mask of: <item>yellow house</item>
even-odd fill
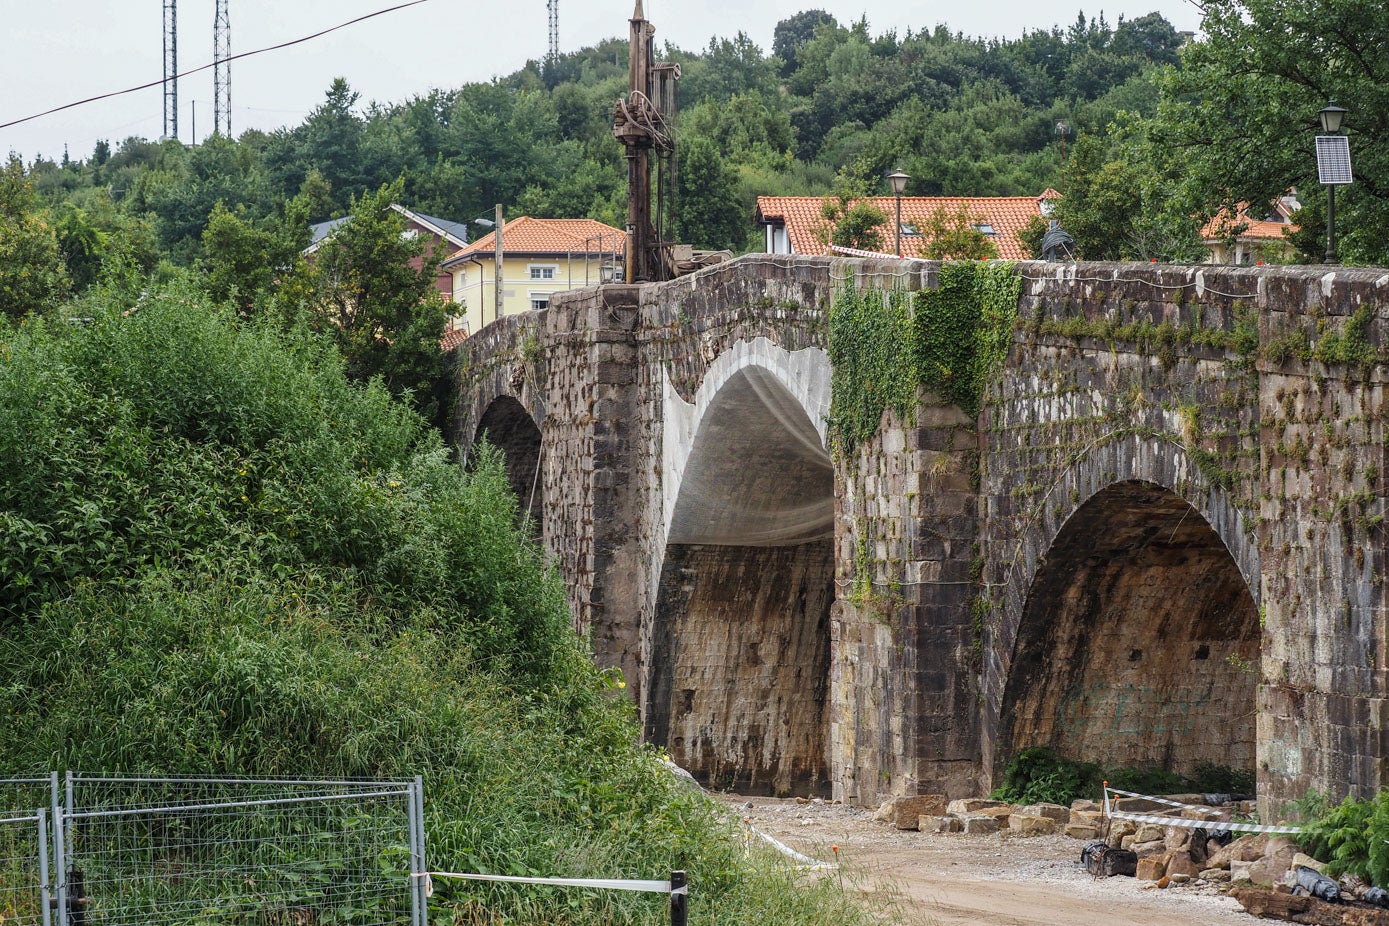
[[[542,219],[519,217],[504,224],[502,231],[502,314],[511,315],[548,307],[551,293],[623,280],[624,231],[590,219]],[[441,265],[453,277],[453,298],[463,310],[462,324],[471,335],[496,318],[495,231],[456,252]]]

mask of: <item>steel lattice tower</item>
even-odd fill
[[[549,19],[549,59],[552,63],[557,60],[559,53],[558,0],[547,0]]]
[[[177,49],[176,0],[163,0],[163,135],[167,138],[177,138],[178,134]]]
[[[228,10],[228,0],[216,0],[216,8],[214,21],[214,49],[213,53],[214,65],[214,132],[220,133],[228,138],[232,138],[231,113],[230,67],[230,30]]]

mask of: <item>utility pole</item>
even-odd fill
[[[177,0],[163,0],[163,134],[165,138],[178,138],[177,47],[177,31],[176,12]]]
[[[494,321],[500,320],[504,311],[504,282],[503,259],[503,208],[501,204],[495,204],[494,274]]]
[[[214,59],[214,133],[220,133],[230,139],[232,135],[230,75],[230,31],[228,7],[229,0],[215,0],[213,61]]]

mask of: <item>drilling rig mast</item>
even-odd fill
[[[230,30],[228,10],[228,0],[216,0],[214,23],[214,47],[213,51],[214,69],[214,133],[220,133],[228,138],[232,138],[230,75]]]
[[[163,0],[163,137],[178,138],[177,45],[176,0]]]
[[[629,90],[627,96],[617,102],[614,114],[614,136],[625,146],[629,173],[626,279],[633,282],[668,280],[677,275],[674,260],[665,234],[673,203],[675,151],[674,121],[677,105],[676,87],[681,74],[679,64],[654,63],[654,27],[645,19],[641,0],[637,0],[630,23]],[[657,184],[653,198],[651,157],[653,150],[658,158]],[[657,216],[653,223],[653,199]]]

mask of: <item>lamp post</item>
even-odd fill
[[[1339,264],[1335,241],[1335,201],[1334,192],[1336,183],[1328,182],[1321,165],[1319,152],[1319,174],[1323,174],[1322,181],[1326,186],[1328,195],[1327,218],[1327,247],[1323,264]],[[1334,100],[1330,100],[1326,106],[1319,111],[1319,123],[1326,136],[1339,136],[1341,128],[1348,110],[1337,105]],[[1348,150],[1347,152],[1347,171],[1348,169]]]
[[[903,256],[901,237],[902,237],[902,218],[901,213],[902,197],[906,184],[910,177],[897,168],[887,177],[896,200],[896,251],[899,258]]]
[[[1065,188],[1065,166],[1066,152],[1065,145],[1067,135],[1071,133],[1071,128],[1068,122],[1064,120],[1059,120],[1055,125],[1054,130],[1054,134],[1058,136],[1060,140],[1060,192],[1064,194]]]

